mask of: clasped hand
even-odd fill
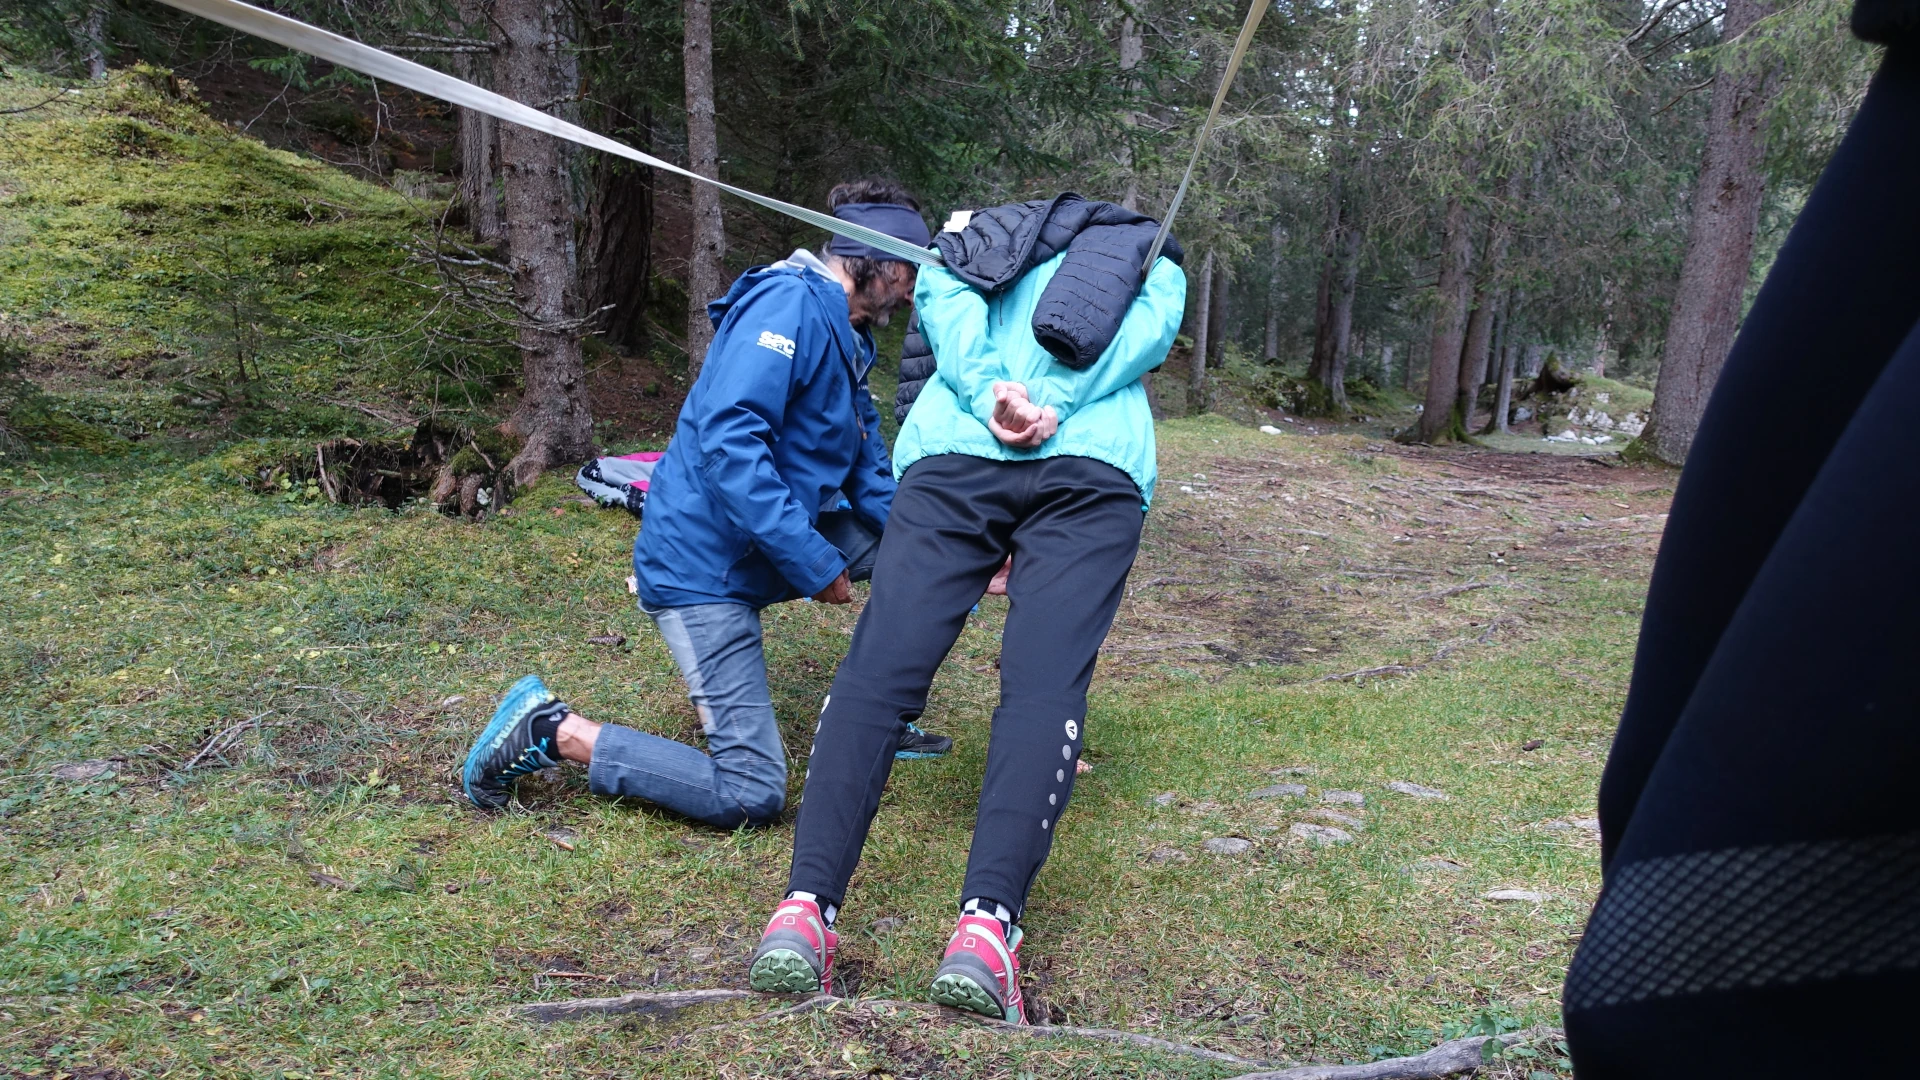
[[[991,387],[995,402],[994,411],[987,425],[993,435],[1008,446],[1025,449],[1040,446],[1057,431],[1058,421],[1056,410],[1050,406],[1037,406],[1030,401],[1025,386],[1017,382],[997,381]]]

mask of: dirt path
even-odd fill
[[[1140,672],[1164,663],[1193,666],[1315,663],[1357,649],[1430,653],[1451,639],[1523,633],[1532,621],[1550,617],[1559,576],[1573,566],[1644,579],[1650,568],[1671,498],[1674,474],[1581,458],[1407,446],[1350,435],[1270,436],[1210,425],[1171,429],[1163,439],[1163,472],[1138,561],[1105,655],[1112,673]],[[1472,594],[1476,602],[1463,610],[1447,600]]]

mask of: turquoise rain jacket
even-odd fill
[[[1037,266],[999,294],[986,296],[945,268],[921,267],[914,297],[921,328],[939,366],[915,402],[898,439],[893,458],[896,478],[921,457],[958,453],[994,460],[1014,461],[1076,455],[1106,462],[1131,476],[1142,496],[1143,508],[1150,502],[1158,475],[1152,415],[1140,377],[1163,362],[1173,343],[1184,313],[1186,279],[1179,265],[1159,257],[1110,345],[1091,367],[1077,373],[1053,358],[1034,337],[1031,320],[1040,297],[1065,254]],[[1060,419],[1056,434],[1036,449],[1016,449],[1001,443],[986,427],[994,406],[991,388],[996,380],[1023,383],[1034,404],[1054,406]]]

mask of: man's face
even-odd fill
[[[917,267],[912,263],[890,261],[882,264],[883,272],[866,283],[849,297],[850,319],[855,327],[885,327],[889,325],[892,311],[903,306],[911,306],[913,292],[917,278]]]

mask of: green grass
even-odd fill
[[[32,1076],[1141,1076],[1226,1077],[1236,1069],[1098,1042],[1023,1041],[910,1013],[832,1012],[697,1030],[768,1006],[733,1002],[670,1023],[615,1017],[541,1028],[508,1017],[513,1003],[643,989],[743,986],[745,958],[783,882],[792,824],[725,834],[644,807],[592,798],[578,769],[526,781],[511,813],[482,817],[456,795],[455,769],[500,690],[533,670],[587,715],[689,740],[699,732],[669,654],[625,590],[632,519],[578,505],[563,475],[548,477],[482,527],[409,505],[396,512],[330,506],[305,487],[255,494],[259,465],[360,423],[354,404],[422,409],[495,389],[412,334],[420,295],[401,249],[431,226],[423,206],[233,134],[145,71],[46,110],[0,119],[0,304],[56,414],[107,436],[93,451],[2,448],[0,497],[0,1072]],[[1272,436],[1212,417],[1160,425],[1163,482],[1087,720],[1089,761],[1027,916],[1029,990],[1057,1020],[1145,1032],[1268,1059],[1362,1060],[1417,1051],[1472,1025],[1551,1023],[1571,945],[1598,885],[1596,848],[1583,829],[1547,827],[1588,815],[1632,651],[1639,599],[1669,479],[1571,462],[1377,446],[1356,435]],[[865,998],[920,998],[951,924],[984,759],[1005,601],[987,599],[935,684],[927,724],[958,740],[950,759],[899,765],[841,923],[843,978]],[[795,603],[766,612],[769,667],[796,793],[818,706],[858,611]],[[254,394],[209,410],[191,399],[217,384],[231,339],[207,328],[222,301],[267,316]],[[1367,796],[1353,843],[1320,849],[1291,834],[1333,789]],[[884,335],[873,385],[889,432],[898,326]],[[1357,683],[1312,680],[1385,662],[1423,665],[1413,678]],[[1308,800],[1247,798],[1280,778],[1309,785]],[[1548,892],[1542,905],[1483,901],[1497,887]],[[1245,855],[1210,856],[1202,843],[1226,835],[1254,841]],[[1387,793],[1397,779],[1443,789],[1447,802]],[[6,106],[39,100],[19,83],[0,82]]]
[[[493,376],[514,368],[507,351],[455,341],[487,336],[476,318],[429,289],[433,274],[408,260],[409,245],[430,243],[441,204],[358,180],[321,162],[269,148],[207,117],[186,87],[153,68],[116,72],[107,87],[78,89],[48,108],[0,118],[0,308],[0,333],[23,334],[54,411],[133,439],[206,420],[218,408],[239,434],[320,434],[365,424],[365,417],[332,401],[400,401],[419,409],[485,407],[497,389]],[[24,106],[45,98],[46,88],[0,80],[0,105]]]
[[[0,631],[0,866],[1,1063],[34,1076],[80,1063],[144,1074],[514,1075],[603,1071],[705,1077],[726,1060],[750,1074],[814,1075],[793,1062],[867,1062],[946,1075],[1224,1075],[1232,1070],[1095,1044],[1015,1044],[906,1017],[858,1031],[831,1017],[726,1029],[672,1047],[643,1020],[535,1028],[502,1019],[501,1005],[610,989],[537,975],[567,964],[639,987],[739,986],[761,914],[779,894],[791,826],[727,834],[589,795],[577,770],[523,785],[523,806],[500,818],[472,814],[453,795],[454,767],[500,689],[523,671],[540,671],[586,714],[684,738],[698,730],[666,651],[623,589],[631,520],[568,502],[558,476],[533,489],[508,516],[478,528],[412,508],[393,514],[252,494],[211,460],[183,465],[136,453],[109,476],[85,456],[0,469],[0,582],[12,600]],[[1088,724],[1093,775],[1080,785],[1027,922],[1035,993],[1077,1023],[1129,1027],[1267,1057],[1353,1059],[1417,1050],[1483,1013],[1545,1023],[1597,878],[1595,852],[1579,833],[1539,826],[1588,814],[1633,638],[1639,579],[1598,568],[1555,583],[1564,618],[1519,641],[1479,647],[1407,681],[1303,684],[1301,675],[1363,666],[1360,650],[1315,666],[1162,664],[1100,685]],[[986,744],[1000,601],[968,628],[935,691],[929,721],[959,741],[950,760],[902,764],[889,789],[844,917],[843,958],[865,996],[918,998],[949,927]],[[817,605],[784,605],[766,620],[775,700],[796,766],[854,613]],[[1244,798],[1285,766],[1312,766],[1309,787],[1366,793],[1366,828],[1351,845],[1316,850],[1287,835],[1308,803]],[[1164,425],[1168,471],[1274,447],[1205,420]],[[257,715],[230,752],[188,772],[179,768],[215,734]],[[1287,440],[1284,460],[1360,470],[1316,440]],[[1495,905],[1477,897],[1500,886],[1549,891],[1545,905]],[[1257,841],[1245,857],[1205,855],[1202,840],[1235,833]],[[55,765],[111,758],[112,776],[63,782]],[[1394,779],[1447,790],[1447,803],[1387,794]],[[584,643],[609,629],[633,639],[623,650]],[[884,938],[863,929],[881,915],[905,920]],[[559,826],[580,834],[569,852],[543,836]],[[1431,856],[1461,863],[1457,873],[1417,870]]]

